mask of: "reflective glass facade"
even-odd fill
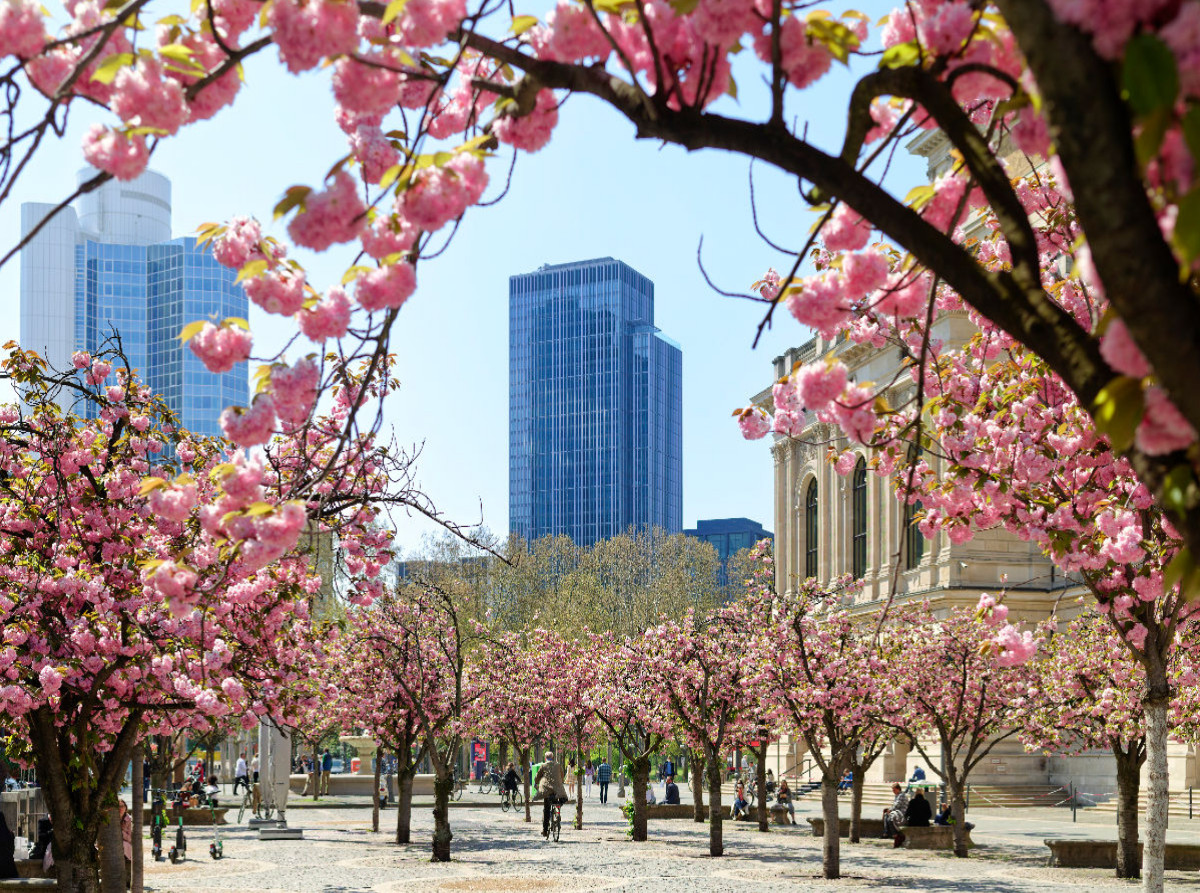
[[[685,534],[707,542],[714,547],[721,563],[719,582],[724,586],[728,581],[728,560],[742,550],[751,548],[761,539],[773,539],[773,535],[758,522],[745,518],[716,519],[698,520],[696,528],[684,530]]]
[[[654,327],[654,287],[651,281],[620,261],[606,258],[547,267],[510,278],[510,529],[528,540],[563,533],[585,546],[634,528],[656,526],[675,533],[682,529],[682,357],[680,349]]]
[[[237,272],[221,266],[190,237],[149,245],[113,244],[83,238],[76,246],[75,348],[96,351],[113,328],[119,332],[124,352],[139,375],[179,416],[183,427],[200,434],[220,437],[219,414],[230,404],[247,405],[249,394],[247,364],[240,364],[226,374],[212,374],[177,338],[183,327],[193,320],[247,316],[247,300],[240,286],[234,284]]]

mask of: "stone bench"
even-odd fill
[[[791,815],[786,804],[776,803],[769,807],[771,824],[790,826],[792,822]]]
[[[208,807],[187,807],[183,813],[183,825],[188,827],[195,826],[211,826],[213,822],[213,813]],[[216,824],[221,825],[227,824],[225,817],[230,808],[226,807],[218,807],[216,811]],[[167,813],[169,826],[178,826],[178,814],[174,808],[168,806]],[[151,823],[152,813],[148,806],[143,812],[143,824],[148,827]]]
[[[927,827],[902,827],[907,840],[905,846],[911,849],[937,849],[954,850],[954,830],[952,826],[931,825]],[[883,837],[884,828],[882,819],[864,818],[860,820],[860,836],[864,839]],[[825,828],[824,818],[807,818],[812,828],[813,836],[823,837]],[[848,837],[850,819],[839,819],[839,837]],[[968,830],[965,835],[967,848],[975,847]]]
[[[37,878],[46,877],[42,859],[25,859],[23,860],[15,860],[15,864],[20,878]]]
[[[22,877],[10,879],[0,879],[0,893],[23,893],[30,890],[58,890],[58,883],[57,879],[42,877]]]
[[[694,807],[690,804],[657,804],[646,806],[647,819],[690,819],[694,817]]]
[[[879,838],[883,836],[883,820],[874,818],[861,818],[860,823],[860,836],[864,838]],[[812,827],[812,834],[816,837],[824,837],[825,821],[820,817],[811,817],[807,819]],[[839,823],[839,837],[849,837],[850,818],[840,818]]]
[[[1045,839],[1045,843],[1050,849],[1049,865],[1053,867],[1084,868],[1116,868],[1117,844],[1116,840],[1070,839]],[[1200,844],[1167,843],[1165,857],[1165,868],[1169,870],[1200,870]],[[1139,866],[1142,846],[1139,842]]]

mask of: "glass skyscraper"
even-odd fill
[[[652,281],[618,260],[605,258],[544,267],[510,279],[510,529],[529,541],[548,535],[565,534],[584,547],[634,528],[656,526],[674,534],[682,529],[682,356],[680,348],[654,327],[654,287]]]
[[[163,176],[149,172],[128,183],[111,181],[53,217],[21,253],[21,345],[41,353],[55,369],[68,369],[73,350],[96,351],[114,329],[119,333],[124,353],[142,380],[165,399],[185,428],[203,435],[220,436],[219,416],[224,406],[249,403],[248,365],[243,362],[226,374],[212,374],[177,338],[184,326],[194,320],[247,316],[247,298],[239,285],[235,285],[236,271],[222,267],[190,237],[171,239],[170,183]],[[21,207],[23,235],[39,223],[54,206],[28,202]],[[81,180],[93,174],[90,170],[80,173]]]

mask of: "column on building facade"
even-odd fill
[[[789,460],[792,449],[790,443],[785,440],[775,444],[772,451],[774,460],[774,478],[776,546],[775,550],[776,588],[778,592],[785,592],[789,587],[790,572],[789,565],[791,561],[789,532],[791,524],[788,509],[787,475],[791,464]]]
[[[789,554],[788,567],[789,576],[786,582],[786,590],[795,590],[797,581],[804,578],[804,560],[802,548],[803,526],[801,522],[802,510],[798,500],[799,482],[802,471],[802,457],[800,443],[788,442],[786,460],[786,482],[785,505],[788,521],[788,531],[787,550]]]
[[[817,454],[815,471],[818,482],[818,514],[819,520],[818,559],[821,582],[827,583],[835,577],[839,571],[836,561],[836,540],[839,516],[837,505],[839,498],[835,470],[825,454]]]

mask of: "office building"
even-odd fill
[[[130,182],[110,181],[53,217],[21,252],[21,346],[41,353],[55,369],[68,369],[74,350],[96,351],[115,329],[119,333],[124,352],[142,380],[163,397],[187,429],[203,435],[220,436],[219,415],[227,405],[249,403],[248,371],[244,362],[226,374],[211,374],[177,337],[184,326],[193,320],[247,316],[247,300],[240,286],[234,284],[237,272],[222,267],[190,237],[172,239],[170,181],[150,171]],[[51,204],[26,203],[21,206],[22,235],[28,234],[55,207]],[[81,171],[81,182],[95,172]]]
[[[721,566],[718,579],[723,586],[728,582],[728,560],[740,551],[750,549],[761,539],[773,539],[773,535],[758,522],[745,518],[714,519],[697,520],[696,528],[683,530],[684,534],[691,536],[711,544],[716,550]]]
[[[650,280],[617,259],[604,258],[543,267],[510,279],[510,529],[530,541],[548,535],[565,534],[584,547],[634,528],[659,527],[674,534],[682,530],[682,356],[680,348],[654,327],[654,285]]]

